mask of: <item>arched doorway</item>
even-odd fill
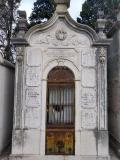
[[[75,85],[74,76],[71,70],[66,67],[59,66],[54,68],[50,71],[48,75],[47,90],[47,96],[46,123],[46,154],[49,155],[74,155],[75,149],[75,100]]]

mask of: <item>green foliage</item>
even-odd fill
[[[95,29],[97,17],[97,14],[99,9],[104,11],[105,16],[108,20],[109,21],[108,26],[109,28],[113,22],[116,18],[115,13],[116,15],[116,10],[118,6],[119,0],[86,0],[82,6],[82,11],[80,13],[80,17],[77,18],[77,21],[80,23],[88,25],[93,28]]]
[[[18,5],[20,2],[20,0],[1,0],[0,3],[0,54],[2,54],[4,58],[12,62],[14,61],[13,58],[13,54],[12,50],[13,50],[11,42],[12,33],[14,20],[15,20],[14,18],[14,14]]]
[[[47,20],[51,18],[55,10],[55,5],[54,0],[38,0],[34,3],[34,7],[33,9],[30,18],[29,16],[30,24],[32,25],[41,23],[43,21]]]

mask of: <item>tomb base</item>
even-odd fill
[[[29,155],[27,156],[20,155],[14,156],[16,155],[11,155],[9,158],[9,160],[110,160],[110,156],[42,156],[38,155],[34,156]]]

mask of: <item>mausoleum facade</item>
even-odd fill
[[[15,43],[17,52],[15,94],[14,119],[12,141],[12,152],[10,157],[11,159],[38,160],[49,160],[54,159],[65,160],[63,159],[72,160],[109,160],[108,120],[107,111],[107,53],[109,44],[105,37],[99,36],[88,26],[76,23],[70,16],[67,10],[69,6],[69,0],[55,0],[57,5],[55,15],[46,23],[37,25],[33,27],[24,35],[23,29],[22,25]]]

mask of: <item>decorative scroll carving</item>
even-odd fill
[[[90,41],[86,36],[82,35],[78,36],[78,34],[74,33],[72,33],[68,32],[68,34],[65,30],[67,29],[63,29],[61,30],[57,30],[57,31],[45,34],[44,33],[41,35],[42,34],[38,35],[34,35],[31,39],[31,43],[34,44],[40,44],[45,46],[45,45],[53,47],[61,46],[68,47],[66,46],[77,47],[82,46],[82,47],[86,46],[90,46]]]
[[[59,59],[57,59],[58,66],[64,66],[65,60],[64,61],[63,57],[59,57]]]

